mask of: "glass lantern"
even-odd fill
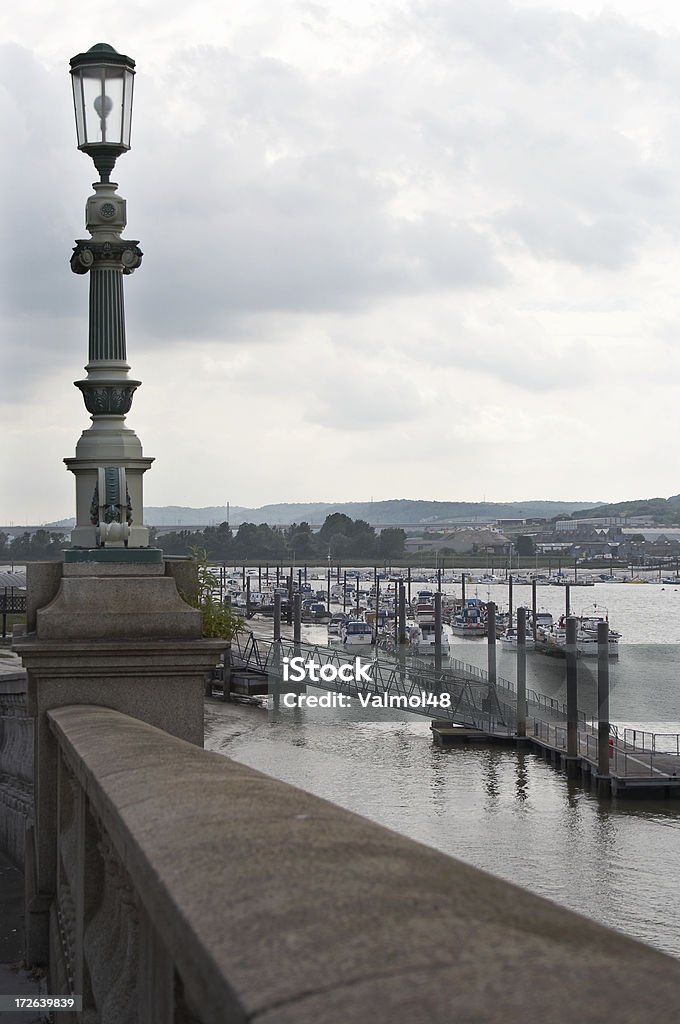
[[[117,157],[130,148],[133,85],[135,62],[129,57],[118,53],[109,44],[99,43],[86,52],[77,55],[70,60],[74,101],[78,148],[91,156],[100,175],[101,181],[109,181]]]

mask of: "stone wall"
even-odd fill
[[[82,991],[90,1019],[105,1024],[132,1024],[137,1021],[218,1024],[256,1020],[261,1024],[448,1024],[452,1021],[509,1024],[526,1021],[635,1024],[674,1019],[680,999],[680,962],[318,798],[115,711],[101,707],[75,706],[47,711],[58,751],[58,889],[52,909],[50,991]]]
[[[0,674],[0,850],[18,869],[23,870],[25,857],[25,838],[27,825],[33,814],[33,751],[34,729],[33,719],[27,716],[26,705],[26,675],[22,672]]]
[[[121,549],[121,557],[110,561],[105,550],[86,552],[86,560],[30,564],[27,575],[27,632],[13,638],[13,651],[19,655],[27,675],[26,707],[34,731],[33,778],[33,829],[25,846],[26,918],[27,957],[33,965],[47,962],[49,950],[49,909],[56,895],[57,858],[54,842],[56,823],[57,749],[46,719],[50,708],[76,704],[105,706],[138,718],[200,747],[203,742],[203,696],[206,684],[226,645],[226,641],[202,638],[202,612],[184,602],[177,591],[176,576],[191,575],[191,562],[177,562],[168,571],[162,560],[136,558],[134,549]]]

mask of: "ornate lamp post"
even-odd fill
[[[78,148],[92,157],[100,177],[86,206],[86,226],[91,238],[77,240],[71,259],[72,272],[90,275],[89,318],[89,347],[86,379],[74,382],[80,390],[93,423],[78,440],[75,457],[63,460],[76,479],[77,520],[68,561],[86,557],[76,549],[148,548],[149,532],[143,524],[143,475],[154,459],[143,456],[141,444],[134,431],[124,425],[139,381],[130,379],[127,361],[122,277],[132,273],[141,263],[142,253],[136,241],[121,238],[126,225],[126,201],[116,193],[117,185],[109,180],[117,157],[129,150],[135,61],[101,42],[70,60],[78,143]],[[113,558],[126,556],[100,553],[98,557]]]
[[[129,902],[108,929],[101,916],[110,902],[120,903],[120,879],[126,876],[112,835],[103,839],[87,814],[75,814],[72,848],[80,851],[67,871],[73,890],[62,884],[60,759],[47,711],[69,705],[97,705],[131,716],[199,746],[203,741],[203,697],[206,681],[227,645],[225,640],[203,638],[202,612],[184,601],[177,587],[189,594],[196,586],[191,560],[164,562],[161,550],[148,548],[148,532],[143,525],[142,478],[153,460],[143,457],[140,441],[124,424],[138,381],[130,379],[126,355],[122,281],[142,260],[136,241],[124,240],[125,203],[109,180],[116,158],[129,149],[134,61],[101,43],[71,61],[79,147],[94,159],[100,178],[87,202],[86,217],[90,238],[77,241],[71,261],[73,270],[90,278],[89,355],[86,378],[76,382],[93,421],[77,443],[75,458],[64,460],[76,479],[77,525],[63,563],[30,563],[27,572],[29,603],[26,632],[13,643],[27,673],[27,714],[32,718],[34,799],[18,797],[10,776],[9,801],[3,796],[4,776],[0,775],[0,804],[10,823],[6,835],[16,836],[16,850],[23,849],[29,819],[34,822],[34,835],[26,861],[26,959],[33,964],[49,964],[50,992],[84,994],[84,1014],[98,1021],[120,991],[121,973],[108,971],[103,959],[138,931],[136,911]],[[101,942],[84,943],[85,920],[102,920]],[[124,979],[129,991],[143,991],[134,979],[135,963]],[[172,990],[163,1006],[172,1006]]]

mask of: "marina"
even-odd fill
[[[364,659],[369,672],[363,681],[347,679],[338,669],[348,663],[344,652],[320,645],[287,640],[276,642],[252,635],[237,637],[232,650],[232,662],[239,676],[255,683],[248,691],[273,694],[276,708],[279,693],[285,692],[286,675],[282,681],[280,666],[297,657],[318,668],[313,680],[324,688],[359,700],[365,694],[382,698],[398,697],[402,703],[385,705],[433,717],[432,728],[435,741],[441,745],[457,741],[457,727],[475,730],[482,740],[538,747],[545,756],[572,775],[581,774],[592,782],[600,795],[632,795],[656,799],[680,796],[680,734],[613,725],[590,717],[578,705],[576,659],[567,664],[567,700],[565,704],[533,689],[527,690],[525,680],[516,683],[458,660],[450,662],[445,670],[438,671],[421,659],[404,655],[394,660],[384,654]],[[608,671],[605,675],[606,691],[599,701],[608,706]],[[598,685],[601,691],[603,679],[600,671]],[[326,665],[330,672],[319,671]]]
[[[674,885],[664,868],[674,857],[679,825],[676,800],[636,794],[601,796],[586,763],[573,775],[564,751],[563,725],[547,717],[530,744],[520,745],[474,727],[458,727],[455,744],[439,746],[432,741],[436,730],[446,743],[448,723],[431,727],[442,719],[405,710],[353,707],[282,709],[275,715],[213,699],[206,702],[207,745],[313,792],[581,912],[680,957],[674,918],[680,911]],[[571,603],[578,615],[606,607],[610,621],[622,635],[619,657],[610,662],[610,718],[620,734],[613,765],[632,779],[636,759],[650,776],[665,751],[651,748],[680,732],[678,677],[680,646],[680,588],[669,583],[615,587],[603,580]],[[565,661],[527,652],[527,689],[542,693],[546,708],[566,704]],[[446,626],[452,663],[459,661],[483,673],[488,671],[489,637],[458,637]],[[579,659],[579,706],[584,722],[597,714],[597,673],[594,659]],[[341,587],[329,605],[336,627],[344,620],[342,596],[348,613],[369,604],[372,571],[352,587],[352,606]],[[538,620],[545,625],[564,614],[565,589],[538,584]],[[479,584],[466,581],[467,595],[484,604],[493,600],[501,610],[508,605],[508,581]],[[380,581],[386,627],[394,638],[399,579]],[[514,683],[517,652],[500,637],[497,646],[497,678]],[[328,646],[329,625],[312,621],[302,624],[301,643]],[[271,638],[273,608],[265,604],[248,619],[248,628]],[[531,587],[514,584],[514,609],[531,604]],[[461,600],[461,582],[441,581],[443,600]],[[308,571],[308,584],[316,595],[328,580]],[[579,743],[594,757],[595,734],[585,731]],[[243,691],[263,676],[242,672]],[[289,589],[281,572],[278,600],[287,601]],[[240,569],[231,589],[236,594],[243,579]],[[284,618],[281,635],[293,638]],[[436,574],[429,585],[436,594]],[[524,838],[517,848],[517,828]]]
[[[207,701],[208,744],[246,763],[307,789],[417,839],[680,957],[677,923],[680,901],[670,864],[675,862],[680,825],[677,800],[636,794],[599,796],[592,771],[570,772],[567,758],[560,750],[554,721],[528,745],[517,745],[470,728],[457,728],[459,744],[440,746],[433,742],[432,718],[404,711],[338,707],[270,712],[262,729],[262,710]],[[680,733],[680,590],[662,585],[613,587],[603,582],[590,589],[579,613],[600,605],[623,636],[619,657],[610,661],[610,719],[620,733],[618,769],[633,768],[635,757],[649,770],[651,743]],[[527,689],[542,693],[547,706],[566,705],[566,662],[527,652]],[[585,720],[597,714],[597,667],[592,658],[578,659],[579,706]],[[453,657],[485,673],[488,659],[488,638],[471,640],[456,636],[446,627]],[[564,609],[564,590],[541,587],[539,603],[544,620],[551,614],[557,622]],[[497,676],[513,682],[518,653],[500,642],[497,646]],[[467,588],[477,598],[507,604],[507,583]],[[303,643],[325,646],[328,631],[319,625],[303,627]],[[442,583],[442,593],[460,597],[460,584]],[[585,733],[582,742],[593,751],[597,736]],[[265,623],[256,632],[272,635]]]

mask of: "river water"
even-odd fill
[[[680,889],[677,878],[680,861],[680,801],[601,800],[532,753],[494,746],[440,749],[432,745],[428,718],[370,709],[299,709],[270,714],[262,709],[206,702],[206,746],[332,801],[435,848],[524,887],[680,958]],[[608,609],[610,624],[624,635],[618,661],[611,664],[611,720],[663,733],[680,732],[680,590],[673,587],[606,584],[571,590],[573,612]],[[564,662],[533,653],[528,655],[528,684],[543,693],[566,699]],[[579,663],[579,704],[588,714],[595,711],[595,671],[583,658]],[[455,657],[485,667],[486,641],[465,642],[453,639]],[[559,588],[539,588],[539,606],[559,615],[564,609],[564,592]],[[507,587],[480,587],[477,595],[507,607]],[[498,674],[514,679],[515,656],[498,652]],[[326,643],[326,628],[308,627],[305,639]],[[531,588],[516,587],[513,604],[530,604]]]

